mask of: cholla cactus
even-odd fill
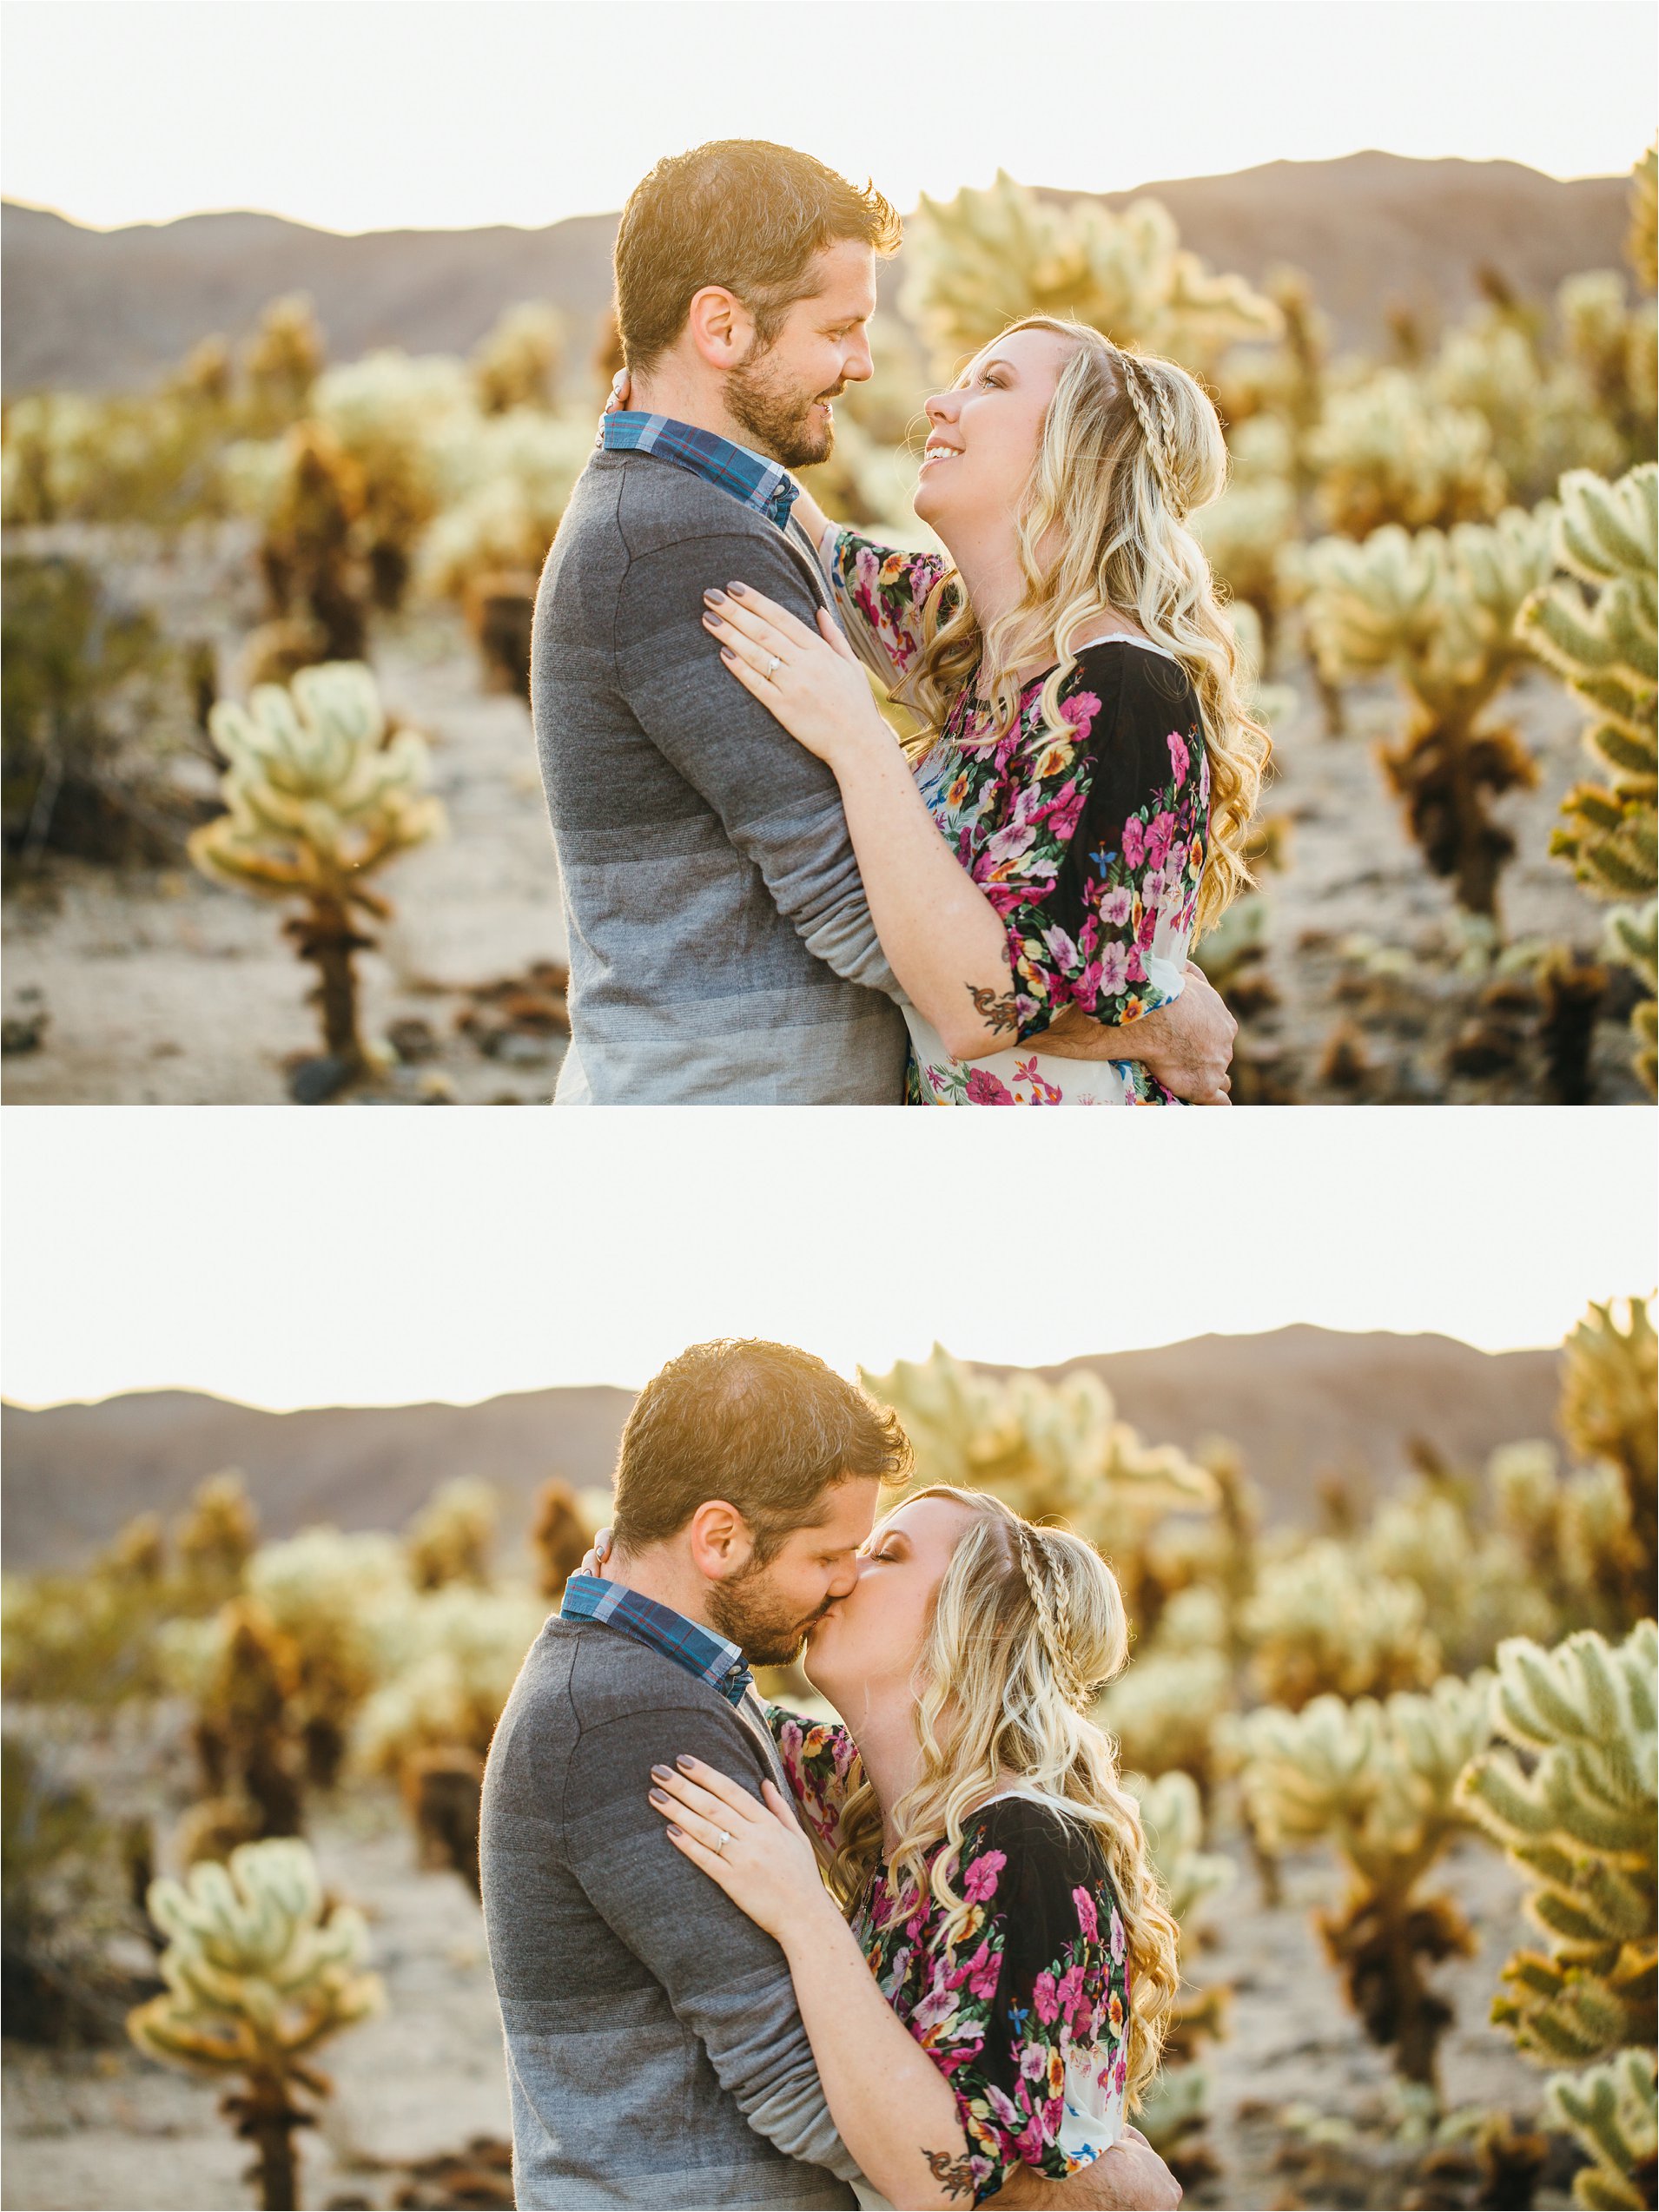
[[[1551,845],[1596,896],[1629,902],[1616,908],[1608,952],[1653,983],[1654,895],[1659,881],[1656,798],[1659,773],[1658,696],[1656,657],[1659,622],[1656,545],[1659,530],[1659,467],[1649,463],[1610,485],[1588,472],[1574,472],[1562,481],[1556,551],[1561,564],[1595,595],[1587,607],[1576,584],[1541,584],[1521,608],[1517,632],[1592,711],[1583,739],[1607,781],[1581,784],[1568,795]],[[1650,1090],[1656,1086],[1655,1007],[1650,997],[1636,1012],[1636,1064]]]
[[[264,309],[257,330],[244,351],[242,365],[248,387],[246,411],[251,432],[268,433],[287,428],[304,413],[314,382],[321,371],[325,351],[323,337],[308,296],[298,293],[271,300]]]
[[[1259,621],[1264,652],[1272,647],[1279,614],[1281,550],[1297,536],[1298,503],[1294,485],[1284,478],[1266,476],[1234,481],[1219,500],[1193,517],[1193,525],[1215,572],[1228,586],[1235,600],[1251,607]]]
[[[1493,2015],[1527,2054],[1543,2063],[1581,2064],[1655,2039],[1656,1914],[1656,1680],[1659,1637],[1648,1620],[1616,1647],[1589,1629],[1548,1651],[1524,1638],[1501,1648],[1493,1698],[1495,1730],[1527,1755],[1525,1766],[1504,1746],[1474,1760],[1458,1786],[1458,1804],[1504,1847],[1512,1862],[1534,1881],[1527,1911],[1547,1938],[1547,1951],[1521,1951],[1503,1970],[1507,1992],[1494,1999]]]
[[[427,756],[420,737],[406,730],[389,740],[373,676],[360,664],[335,664],[300,670],[289,688],[258,686],[247,709],[221,701],[209,717],[215,740],[231,764],[221,784],[230,811],[191,835],[189,855],[206,875],[256,896],[302,901],[301,913],[286,926],[301,957],[315,965],[325,1046],[349,1076],[362,1071],[367,1059],[358,1031],[354,952],[373,941],[360,933],[360,916],[388,917],[392,908],[366,881],[387,860],[440,832],[446,820],[440,802],[422,794]]]
[[[1450,1670],[1459,1674],[1490,1662],[1502,1639],[1515,1634],[1549,1635],[1555,1625],[1556,1613],[1546,1593],[1530,1579],[1529,1558],[1508,1530],[1477,1529],[1444,1482],[1419,1476],[1402,1496],[1382,1507],[1357,1548],[1363,1566],[1394,1581],[1415,1584],[1424,1600],[1424,1622]]]
[[[191,1697],[195,1708],[193,1736],[211,1815],[195,1822],[198,1846],[230,1833],[262,1838],[294,1835],[302,1825],[304,1773],[296,1707],[300,1667],[298,1648],[261,1604],[247,1597],[232,1600],[208,1621],[175,1621],[162,1633],[162,1655],[175,1687]]]
[[[1148,1852],[1179,1928],[1179,1955],[1185,1967],[1203,1941],[1202,1922],[1208,1903],[1233,1885],[1236,1869],[1226,1857],[1203,1851],[1203,1813],[1199,1789],[1191,1775],[1173,1770],[1153,1782],[1132,1774],[1127,1784],[1138,1799]],[[1164,2044],[1165,2066],[1137,2120],[1145,2134],[1186,2185],[1213,2165],[1193,2140],[1206,2123],[1209,2082],[1204,2067],[1192,2063],[1204,2041],[1223,2034],[1230,1990],[1221,1985],[1194,1992],[1184,1985]]]
[[[388,348],[328,372],[319,380],[312,396],[312,413],[358,470],[361,485],[355,533],[362,540],[375,604],[390,611],[400,604],[420,537],[445,502],[452,451],[477,433],[477,410],[462,365],[445,357],[413,358]]]
[[[1137,1655],[1122,1675],[1107,1687],[1092,1717],[1118,1740],[1123,1766],[1158,1778],[1178,1769],[1207,1791],[1214,1779],[1213,1723],[1232,1704],[1233,1672],[1223,1652],[1212,1647],[1177,1650],[1164,1649],[1160,1644]],[[1168,1609],[1173,1613],[1191,1593],[1182,1592]]]
[[[307,1781],[329,1788],[337,1780],[354,1715],[383,1677],[386,1646],[399,1613],[414,1601],[401,1549],[393,1537],[373,1533],[343,1535],[331,1527],[307,1529],[294,1540],[261,1548],[247,1574],[249,1592],[292,1647],[294,1678],[287,1704],[302,1745]]]
[[[953,375],[960,360],[1017,318],[1037,314],[1075,317],[1127,343],[1201,369],[1237,341],[1278,333],[1278,308],[1239,276],[1215,276],[1193,253],[1180,248],[1176,224],[1159,201],[1141,199],[1119,215],[1085,199],[1063,208],[1040,198],[1001,171],[988,190],[964,189],[948,203],[923,198],[907,241],[911,267],[902,305],[934,351],[937,372]]]
[[[545,1604],[527,1592],[498,1587],[487,1593],[458,1581],[419,1599],[396,1620],[386,1652],[386,1680],[361,1711],[354,1734],[355,1749],[366,1766],[399,1781],[429,1863],[450,1865],[477,1890],[477,1801],[489,1742],[524,1657],[545,1621]]]
[[[294,425],[274,449],[235,447],[228,458],[228,479],[243,505],[252,505],[263,524],[258,561],[274,615],[309,634],[315,662],[360,658],[367,633],[367,582],[360,554],[359,532],[367,498],[363,471],[328,428],[307,419]]]
[[[1659,201],[1659,182],[1656,178],[1656,167],[1659,163],[1659,144],[1650,146],[1632,169],[1630,227],[1627,242],[1627,257],[1638,282],[1647,293],[1653,294],[1659,281],[1659,267],[1656,263],[1656,215]]]
[[[1365,1571],[1347,1548],[1334,1541],[1321,1539],[1263,1565],[1254,1594],[1242,1610],[1242,1631],[1253,1649],[1253,1674],[1263,1697],[1296,1712],[1328,1692],[1341,1697],[1375,1696],[1427,1685],[1439,1670],[1440,1651],[1426,1625],[1424,1596],[1414,1583]]]
[[[479,574],[508,571],[539,573],[576,481],[593,448],[592,417],[577,422],[521,407],[495,419],[480,420],[464,437],[458,435],[444,453],[445,505],[423,541],[416,569],[423,590],[464,604],[469,580]]]
[[[1552,493],[1563,472],[1573,467],[1617,468],[1626,443],[1606,411],[1594,378],[1573,354],[1574,297],[1565,287],[1559,300],[1560,317],[1569,334],[1570,357],[1550,359],[1530,333],[1519,326],[1514,311],[1486,305],[1446,338],[1436,360],[1423,372],[1422,390],[1431,407],[1471,412],[1485,421],[1490,436],[1492,457],[1502,474],[1510,504],[1530,505]]]
[[[459,1581],[482,1588],[490,1581],[490,1562],[497,1536],[499,1515],[498,1498],[492,1486],[473,1477],[460,1477],[441,1486],[412,1522],[405,1540],[409,1571],[416,1588],[431,1591]]]
[[[1525,1582],[1543,1596],[1556,1616],[1550,1631],[1530,1631],[1540,1638],[1588,1626],[1620,1633],[1641,1615],[1642,1603],[1631,1571],[1639,1549],[1632,1535],[1630,1506],[1620,1470],[1607,1460],[1563,1476],[1553,1446],[1539,1441],[1502,1448],[1488,1463],[1498,1528],[1524,1558]]]
[[[1656,1433],[1659,1420],[1659,1348],[1646,1299],[1625,1300],[1623,1327],[1615,1301],[1592,1304],[1567,1339],[1560,1421],[1567,1442],[1584,1458],[1616,1469],[1627,1502],[1629,1532],[1625,1582],[1634,1619],[1652,1599],[1656,1562]]]
[[[243,2086],[225,2095],[221,2108],[254,2149],[261,2204],[272,2212],[299,2202],[294,2131],[314,2118],[296,2100],[297,2090],[320,2100],[331,2084],[309,2062],[323,2041],[380,2009],[384,1991],[378,1977],[363,1971],[368,1940],[360,1914],[336,1904],[326,1913],[315,1864],[305,1844],[285,1839],[242,1846],[225,1865],[197,1865],[186,1885],[159,1879],[149,1888],[149,1913],[170,1941],[159,1964],[168,1990],[128,2016],[131,2038],[147,2056],[215,2080],[240,2079]]]
[[[1490,800],[1537,782],[1537,766],[1511,728],[1482,723],[1484,712],[1530,649],[1514,626],[1522,604],[1554,569],[1553,508],[1509,510],[1490,528],[1466,524],[1449,532],[1380,528],[1360,546],[1331,537],[1298,554],[1311,640],[1322,675],[1333,684],[1391,667],[1408,693],[1411,710],[1401,743],[1379,755],[1389,781],[1405,804],[1408,823],[1432,872],[1452,881],[1460,904],[1477,915],[1496,914],[1497,875],[1514,848],[1514,839],[1489,813]]]
[[[1434,404],[1412,374],[1402,370],[1385,370],[1345,391],[1331,393],[1320,424],[1308,433],[1303,446],[1318,480],[1317,501],[1329,527],[1349,538],[1363,539],[1386,525],[1414,531],[1491,519],[1504,505],[1505,479],[1491,452],[1491,432],[1484,418],[1475,410]]]
[[[258,1542],[258,1522],[240,1470],[230,1469],[205,1480],[194,1493],[188,1510],[176,1525],[175,1541],[181,1569],[195,1599],[221,1601],[235,1590]]]
[[[1451,2008],[1425,1980],[1422,1966],[1475,1948],[1466,1921],[1450,1898],[1418,1895],[1418,1885],[1465,1817],[1455,1794],[1458,1774],[1489,1739],[1489,1676],[1464,1682],[1445,1676],[1427,1696],[1400,1693],[1382,1702],[1320,1697],[1299,1713],[1266,1707],[1246,1717],[1235,1731],[1246,1756],[1242,1784],[1251,1816],[1271,1849],[1326,1836],[1348,1866],[1349,1892],[1344,1912],[1319,1918],[1327,1952],[1343,1971],[1350,2000],[1373,2042],[1393,2048],[1396,2067],[1405,2078],[1433,2086],[1436,2047],[1451,2017]]]
[[[544,1482],[537,1495],[530,1534],[531,1544],[538,1563],[538,1588],[539,1595],[549,1602],[559,1600],[571,1575],[577,1572],[595,1534],[573,1489],[563,1480],[553,1476]]]
[[[1592,2162],[1573,2176],[1574,2203],[1600,2212],[1640,2212],[1649,2202],[1659,2142],[1659,2117],[1656,2111],[1656,2056],[1651,2050],[1625,2049],[1610,2062],[1575,2075],[1557,2074],[1546,2084],[1544,2117],[1578,2142]]]
[[[1615,271],[1590,271],[1568,278],[1558,289],[1557,301],[1570,373],[1591,397],[1603,443],[1610,442],[1610,453],[1587,452],[1574,458],[1610,474],[1643,461],[1653,454],[1656,424],[1656,310],[1652,298],[1628,306],[1624,281]]]
[[[1153,1628],[1163,1594],[1150,1570],[1146,1545],[1150,1532],[1169,1512],[1213,1507],[1216,1486],[1202,1468],[1173,1447],[1149,1447],[1116,1414],[1113,1398],[1100,1378],[1086,1369],[1073,1370],[1054,1385],[1027,1372],[999,1380],[961,1364],[937,1345],[926,1363],[899,1362],[888,1376],[860,1375],[867,1391],[900,1413],[915,1448],[918,1480],[990,1490],[1031,1520],[1061,1519],[1113,1561],[1132,1617],[1144,1634]]]
[[[555,307],[545,302],[525,301],[506,310],[477,349],[473,360],[473,375],[479,405],[486,414],[502,414],[519,406],[552,410],[565,347],[565,323]]]

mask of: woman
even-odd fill
[[[1223,489],[1227,459],[1216,411],[1197,382],[1174,363],[1125,351],[1087,326],[1035,316],[1011,326],[927,406],[929,430],[914,505],[951,557],[899,553],[828,520],[804,493],[795,510],[816,540],[848,637],[923,728],[909,763],[894,743],[848,642],[824,613],[818,633],[740,581],[710,596],[706,622],[732,675],[836,774],[873,921],[910,1006],[912,1103],[1174,1103],[1171,1093],[1134,1061],[1081,1062],[1044,1053],[1034,1041],[1067,1009],[1122,1027],[1180,994],[1189,943],[1249,881],[1242,849],[1268,750],[1266,733],[1241,703],[1241,661],[1188,515]]]
[[[807,1641],[807,1673],[847,1720],[836,1728],[767,1707],[795,1805],[768,1782],[766,1804],[697,1760],[653,1769],[652,1803],[669,1818],[668,1837],[783,1947],[832,2117],[870,2182],[860,2202],[923,2207],[983,2202],[1020,2179],[1058,2181],[1088,2166],[1124,2134],[1124,2116],[1153,2072],[1177,1986],[1176,1931],[1148,1862],[1135,1806],[1118,1783],[1111,1745],[1085,1709],[1127,1657],[1127,1623],[1115,1578],[1091,1547],[1068,1532],[1028,1524],[995,1497],[942,1486],[919,1492],[876,1528],[851,1595],[830,1606]],[[1072,2202],[1176,2203],[1180,2194],[1146,2150],[1166,2195],[1077,2196]]]

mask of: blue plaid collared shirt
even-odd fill
[[[653,454],[697,475],[769,518],[781,532],[786,525],[799,489],[783,466],[715,433],[664,416],[619,409],[602,417],[598,443],[606,450],[636,450]]]
[[[560,1608],[561,1619],[599,1621],[668,1657],[716,1689],[736,1707],[753,1680],[738,1646],[668,1607],[606,1579],[577,1573],[568,1579]]]

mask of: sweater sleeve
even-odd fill
[[[790,2157],[823,2166],[849,2181],[859,2170],[830,2116],[782,1948],[673,1846],[648,1798],[651,1766],[687,1753],[697,1757],[760,1797],[761,1755],[737,1720],[703,1705],[687,1704],[625,1714],[583,1730],[567,1768],[563,1821],[566,1860],[595,1909],[663,1986],[675,2015],[700,2041],[721,2084],[736,2099],[750,2126]]]
[[[766,594],[814,629],[818,603],[778,533],[711,532],[631,558],[620,588],[616,612],[615,670],[619,690],[651,743],[714,810],[730,844],[759,869],[771,899],[811,953],[844,979],[893,996],[899,990],[871,921],[835,776],[729,673],[704,623],[704,591],[739,580]]]

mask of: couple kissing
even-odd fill
[[[646,1384],[627,1419],[617,1469],[613,1515],[528,1655],[499,1723],[486,1772],[479,1839],[490,1960],[504,2022],[519,2207],[1174,2207],[1180,2190],[1127,2116],[1154,2071],[1177,1987],[1176,1933],[1108,1740],[1087,1713],[1127,1654],[1127,1624],[1117,1581],[1092,1547],[1063,1529],[1030,1525],[991,1495],[916,1487],[878,1520],[881,1493],[909,1482],[911,1452],[897,1418],[801,1350],[748,1340],[694,1345]],[[803,1653],[813,1697],[840,1718],[797,1712],[757,1694],[751,1668],[790,1667]]]

